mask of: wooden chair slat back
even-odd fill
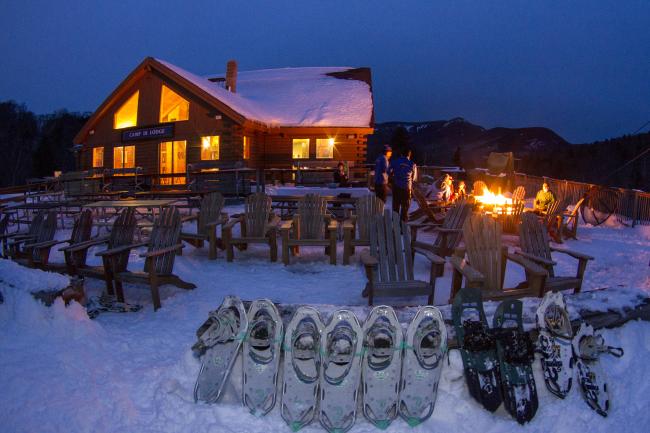
[[[9,214],[5,214],[0,221],[0,235],[2,235],[6,233],[8,229],[9,221]]]
[[[156,219],[152,230],[147,249],[149,252],[156,251],[178,244],[181,230],[181,220],[179,212],[173,205],[162,210]],[[166,275],[171,274],[176,256],[176,251],[171,251],[162,255],[154,257],[148,260],[148,264],[145,268],[146,273],[153,270],[160,275]]]
[[[198,216],[197,231],[198,234],[208,236],[207,224],[216,221],[220,218],[224,206],[225,200],[222,194],[218,192],[212,192],[205,195],[201,201],[200,211]]]
[[[401,220],[398,214],[386,208],[383,215],[379,214],[372,217],[374,224],[369,225],[370,254],[378,260],[378,271],[375,275],[379,282],[397,282],[414,280],[410,231],[406,223]]]
[[[442,228],[449,229],[462,229],[466,218],[471,212],[471,205],[464,200],[459,200],[449,209],[445,215],[445,218],[442,224]],[[462,236],[461,232],[456,233],[448,233],[445,237],[439,234],[434,241],[433,246],[438,252],[444,256],[452,252],[454,248],[458,245]],[[446,241],[446,245],[442,245],[443,239]]]
[[[70,244],[77,244],[89,240],[91,236],[92,226],[92,211],[89,209],[84,209],[80,214],[76,216],[72,232],[70,239]]]
[[[517,201],[521,201],[525,200],[525,194],[526,192],[524,187],[522,186],[517,186],[513,192],[512,197],[513,202]]]
[[[483,195],[485,190],[487,189],[487,186],[484,181],[478,180],[473,183],[473,187],[472,194],[475,195]]]
[[[537,256],[548,260],[552,260],[551,251],[549,245],[549,238],[546,227],[541,223],[537,215],[533,213],[524,213],[521,218],[522,222],[519,229],[520,241],[520,247],[523,252]],[[553,267],[546,267],[550,277],[554,277]]]
[[[266,228],[271,211],[272,203],[272,198],[262,192],[249,195],[246,199],[245,204],[244,222],[246,229],[246,236],[255,237],[264,237],[266,233]]]
[[[569,215],[572,218],[576,217],[585,199],[583,196],[575,205],[573,209],[571,211]]]
[[[52,210],[47,212],[43,220],[38,233],[36,233],[36,242],[44,242],[53,240],[56,230],[57,224],[57,220],[58,216],[56,211]]]
[[[124,208],[119,214],[113,224],[111,232],[109,237],[108,244],[109,249],[132,244],[136,226],[135,209],[133,208]]]
[[[327,215],[327,203],[325,199],[319,195],[315,194],[306,194],[298,203],[297,209],[300,220],[300,237],[303,239],[323,239],[325,235],[325,222]]]
[[[356,220],[356,224],[358,236],[358,239],[363,240],[369,240],[369,228],[373,221],[373,217],[376,215],[382,215],[384,211],[384,202],[374,195],[366,195],[357,199],[355,207]]]
[[[501,220],[502,224],[502,228],[503,232],[511,234],[516,234],[521,221],[521,216],[523,212],[525,202],[521,201],[517,201],[513,200],[513,205],[509,208],[505,207],[501,208],[500,215]]]
[[[46,215],[47,211],[41,210],[36,214],[32,220],[27,233],[30,236],[36,236],[40,233],[42,225]]]
[[[484,275],[485,279],[485,287],[490,290],[501,290],[503,282],[503,265],[502,243],[501,239],[502,231],[501,224],[493,218],[489,216],[475,214],[466,219],[463,228],[464,241],[466,246],[466,250],[470,265]]]

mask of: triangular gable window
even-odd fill
[[[168,122],[183,121],[189,119],[189,102],[163,84],[161,93],[160,114],[160,123]]]
[[[139,91],[136,91],[116,112],[114,116],[114,129],[121,129],[130,127],[137,126],[138,103],[139,95]]]

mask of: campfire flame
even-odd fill
[[[512,199],[506,197],[501,194],[495,194],[488,189],[484,187],[483,195],[475,196],[475,200],[485,205],[501,207],[508,206],[512,206]]]

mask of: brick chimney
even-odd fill
[[[232,93],[236,93],[237,71],[237,62],[234,60],[230,60],[227,62],[226,79],[226,89],[232,92]]]

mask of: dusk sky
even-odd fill
[[[598,1],[350,1],[152,1],[120,2],[3,0],[0,8],[1,60],[0,100],[14,99],[40,114],[63,108],[73,111],[93,111],[114,88],[146,56],[159,57],[198,74],[222,72],[228,59],[237,59],[240,70],[297,66],[368,66],[372,68],[376,121],[400,120],[405,121],[437,120],[461,117],[486,127],[548,126],[571,142],[586,142],[633,132],[650,119],[650,0]]]

